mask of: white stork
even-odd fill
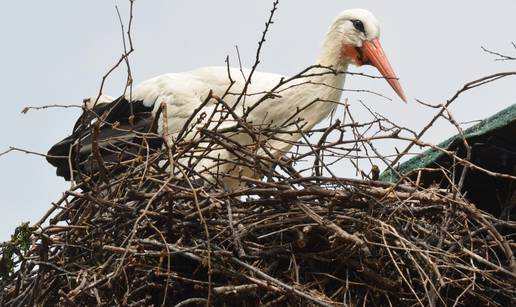
[[[77,175],[76,171],[89,172],[98,170],[94,157],[100,151],[104,162],[111,162],[120,158],[113,149],[134,139],[138,132],[148,132],[153,123],[157,124],[157,131],[169,141],[174,141],[185,126],[225,129],[235,124],[235,116],[229,116],[220,124],[216,124],[222,113],[212,111],[220,105],[216,99],[206,99],[210,92],[216,97],[222,97],[227,106],[233,107],[238,118],[245,115],[245,122],[251,125],[265,125],[269,128],[290,126],[294,123],[305,131],[310,129],[329,115],[336,107],[340,99],[347,69],[351,65],[374,65],[402,100],[406,101],[405,94],[379,42],[380,29],[378,21],[370,11],[362,9],[343,10],[332,24],[323,41],[322,48],[315,67],[302,76],[278,87],[274,98],[262,98],[286,78],[281,75],[255,71],[246,91],[245,100],[240,97],[250,73],[247,69],[220,67],[207,67],[187,72],[164,74],[145,81],[138,86],[129,94],[113,100],[103,97],[78,120],[72,135],[53,146],[48,153],[47,160],[57,168],[57,174],[68,180]],[[238,158],[222,147],[216,146],[193,167],[197,174],[204,174],[209,180],[219,176],[229,189],[235,189],[239,184],[235,177],[242,175],[258,178],[263,175],[252,168],[242,166],[235,162]],[[264,150],[278,157],[286,153],[301,136],[298,132],[282,135],[283,142],[278,140],[265,142],[267,149],[257,149],[258,154],[264,154]],[[233,133],[227,135],[234,143],[244,147],[254,142],[247,133]],[[95,133],[93,129],[80,129],[81,124],[95,122],[94,118],[100,116],[102,124]],[[193,139],[199,136],[199,131],[193,128],[185,138]],[[152,140],[148,142],[150,148],[162,147],[162,141]],[[205,122],[213,112],[213,125]],[[201,110],[192,119],[192,114],[197,108]],[[167,121],[162,120],[163,114],[167,114]],[[166,112],[162,111],[161,105],[166,105]],[[215,160],[227,162],[222,166]],[[164,134],[164,126],[168,126],[168,132]]]

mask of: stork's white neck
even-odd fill
[[[347,60],[342,57],[342,46],[340,40],[337,36],[336,30],[333,25],[324,38],[320,53],[315,64],[333,69],[335,71],[339,71],[343,72],[347,71],[349,64]],[[341,89],[343,86],[345,79],[345,74],[342,73],[338,74],[331,73],[331,70],[323,68],[313,70],[323,75],[317,76],[312,77],[313,81],[323,82],[328,85],[334,87]]]
[[[342,57],[341,53],[342,45],[339,38],[337,36],[336,29],[332,26],[328,32],[325,36],[318,59],[316,63],[324,66],[329,66],[335,69],[342,69],[342,65],[347,65],[348,63]]]
[[[336,71],[343,72],[348,70],[349,62],[342,58],[340,39],[335,38],[335,33],[331,27],[323,42],[319,56],[315,64],[318,65],[331,68],[316,68],[309,71],[310,76],[305,79],[310,83],[319,85],[310,89],[312,98],[321,100],[317,103],[317,107],[312,110],[314,113],[312,118],[314,125],[325,118],[337,107],[341,97],[345,79],[345,73],[335,73]]]

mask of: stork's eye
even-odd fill
[[[358,20],[352,20],[353,25],[355,28],[357,30],[363,33],[365,33],[365,29],[363,24],[362,21]]]

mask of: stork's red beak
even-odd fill
[[[387,81],[402,100],[406,102],[407,100],[403,90],[390,64],[380,43],[378,39],[373,39],[364,41],[361,49],[362,51],[362,59],[364,64],[370,64],[376,67],[382,75]]]

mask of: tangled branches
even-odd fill
[[[192,190],[169,182],[166,173],[144,174],[140,171],[119,183],[117,197],[102,196],[110,187],[104,184],[95,192],[67,191],[61,200],[54,204],[48,225],[38,224],[33,234],[33,246],[19,260],[19,268],[3,288],[2,303],[11,306],[43,304],[80,305],[120,305],[137,306],[197,303],[221,305],[230,301],[248,305],[353,305],[369,303],[399,305],[508,305],[514,297],[516,274],[510,265],[514,246],[499,233],[514,231],[515,225],[500,221],[439,190],[420,191],[410,187],[367,181],[322,177],[266,183],[249,179],[250,187],[238,193],[210,193],[200,187]],[[145,188],[140,189],[142,178]]]
[[[499,220],[477,209],[453,189],[423,188],[410,183],[394,184],[369,180],[338,178],[328,166],[343,159],[354,159],[377,139],[398,138],[400,128],[384,118],[378,118],[368,123],[334,121],[329,127],[304,133],[306,142],[297,143],[288,158],[275,159],[243,146],[234,146],[225,135],[239,129],[238,125],[222,131],[201,129],[202,138],[174,142],[154,151],[147,151],[144,134],[127,144],[142,150],[119,149],[124,160],[106,164],[95,174],[82,174],[77,185],[65,192],[39,222],[32,226],[31,245],[27,251],[18,251],[15,271],[2,280],[2,304],[10,306],[37,305],[125,305],[129,306],[168,305],[256,305],[305,305],[340,306],[365,304],[438,306],[457,305],[485,305],[502,306],[511,304],[516,290],[516,268],[514,264],[514,223]],[[190,154],[192,147],[205,152],[215,144],[222,146],[239,158],[239,166],[256,169],[267,176],[265,181],[239,174],[225,174],[245,184],[238,190],[225,191],[220,181],[202,181],[203,174],[193,171],[194,162],[207,156]],[[281,135],[263,129],[258,131],[261,138]],[[336,141],[326,141],[329,135],[341,135]],[[257,133],[256,127],[247,126],[246,133]],[[167,163],[175,164],[174,177]],[[127,152],[140,152],[127,159]],[[260,145],[267,150],[268,138]],[[305,169],[294,168],[297,164],[305,165]],[[177,161],[190,161],[184,166]]]
[[[309,75],[343,73],[315,65],[280,83],[268,93],[247,92],[250,76],[243,91],[232,94],[230,86],[224,96],[208,95],[202,106],[212,102],[212,113],[202,113],[199,106],[175,138],[136,128],[137,119],[132,105],[127,123],[109,122],[105,115],[87,107],[76,131],[90,132],[92,150],[83,169],[79,155],[72,152],[67,158],[72,170],[69,177],[76,181],[36,224],[20,228],[13,240],[2,245],[0,267],[0,305],[13,306],[51,305],[72,306],[99,305],[149,306],[226,305],[261,306],[354,306],[358,305],[481,306],[514,306],[516,278],[514,223],[498,219],[476,208],[462,193],[462,184],[469,168],[514,181],[514,175],[493,173],[448,150],[424,142],[420,139],[438,118],[445,118],[465,135],[447,108],[462,92],[515,73],[497,74],[469,83],[444,104],[432,107],[440,111],[420,133],[409,130],[370,110],[372,120],[360,122],[355,119],[347,103],[332,102],[343,105],[343,115],[333,118],[327,127],[317,129],[307,128],[295,117],[305,110],[298,109],[281,126],[247,122],[246,117],[260,102],[274,98],[295,87],[314,84],[303,81]],[[450,178],[448,188],[424,187],[397,172],[396,164],[415,145],[432,148],[452,157],[464,168],[457,174],[448,169],[441,170]],[[239,116],[225,100],[229,95],[238,95],[237,103],[255,94],[263,97]],[[374,144],[382,141],[406,141],[407,148],[396,155],[382,155]],[[333,170],[341,161],[349,161],[363,179],[340,178]],[[377,181],[379,169],[377,161],[402,178],[395,184]],[[131,91],[132,80],[128,58],[133,49],[129,35],[129,45],[115,67],[125,62],[129,73],[126,90]],[[99,140],[101,127],[130,134],[131,138],[116,136]],[[152,122],[151,127],[161,126],[167,132],[166,106],[158,112],[164,114],[162,122]],[[276,6],[276,1],[258,49],[255,68],[259,61],[259,53]],[[237,188],[227,189],[227,178],[238,182]],[[209,169],[196,167],[205,160],[213,161]],[[148,144],[162,138],[164,145],[153,148]],[[235,141],[234,135],[245,136],[245,145]],[[226,156],[212,154],[222,151],[230,154]],[[105,159],[107,152],[115,159]]]
[[[506,306],[514,303],[516,287],[516,268],[514,254],[514,223],[498,219],[476,208],[461,192],[460,181],[467,168],[512,180],[513,175],[493,173],[446,149],[420,141],[423,132],[415,133],[372,111],[373,119],[365,122],[355,121],[348,104],[343,104],[344,115],[323,128],[305,130],[301,121],[286,120],[282,127],[250,123],[233,112],[224,99],[210,94],[206,99],[215,103],[210,114],[193,115],[174,140],[164,134],[164,145],[151,150],[149,143],[162,137],[153,132],[130,130],[131,138],[115,137],[97,140],[100,124],[124,132],[124,123],[106,121],[106,117],[86,108],[87,119],[79,122],[79,129],[91,131],[93,151],[87,162],[97,167],[87,170],[78,167],[73,177],[76,182],[37,223],[19,232],[20,238],[2,246],[1,304],[8,306],[47,305],[77,306],[220,305],[235,304],[247,306],[304,305],[336,306],[373,305],[468,306]],[[370,173],[363,164],[378,161],[397,174],[394,162],[414,145],[426,146],[450,156],[465,168],[458,174],[448,169],[441,169],[450,179],[447,188],[421,186],[407,177],[394,184],[378,181],[378,167],[373,165]],[[397,155],[382,155],[375,146],[375,141],[408,141],[410,148]],[[349,161],[364,179],[340,178],[332,170],[343,161]],[[466,87],[439,109],[437,116],[456,123],[447,108]],[[320,72],[323,67],[311,67],[277,87],[279,91],[315,68]],[[229,136],[244,135],[252,141],[242,146]],[[224,182],[228,177],[240,183],[237,189],[226,189]],[[196,166],[207,158],[213,160],[212,167],[201,171]],[[230,153],[230,159],[210,154],[221,149]],[[289,152],[278,155],[276,149],[282,144],[288,144]],[[498,75],[470,83],[474,86],[497,79]],[[103,158],[107,152],[118,159],[108,161]],[[266,93],[263,99],[273,99],[276,92]],[[221,174],[224,165],[231,165],[231,171]],[[78,157],[72,154],[67,158],[72,165]],[[237,169],[253,170],[252,175],[241,171]],[[288,137],[297,134],[299,142]]]

